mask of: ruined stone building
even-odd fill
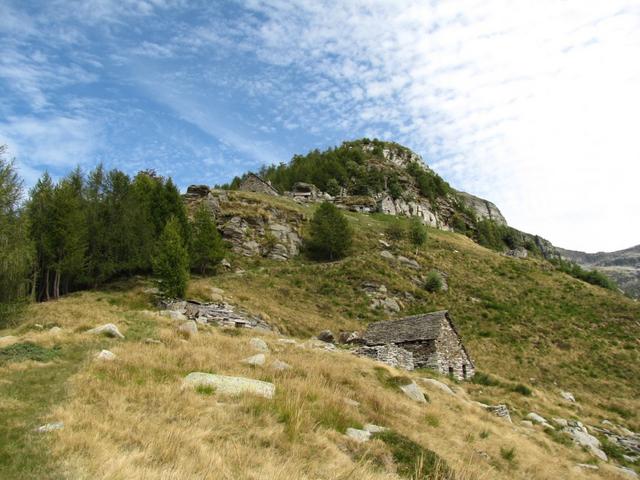
[[[271,183],[264,180],[257,175],[252,173],[248,173],[245,177],[240,184],[238,188],[241,191],[245,191],[261,193],[277,196],[280,195],[271,184]]]
[[[412,316],[396,320],[376,322],[369,324],[363,337],[365,345],[359,349],[359,353],[378,360],[396,367],[412,370],[416,368],[430,368],[446,375],[450,375],[461,380],[471,378],[475,372],[475,366],[465,347],[459,334],[450,317],[448,310]]]

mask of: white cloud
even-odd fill
[[[636,132],[640,116],[640,22],[640,5],[621,0],[603,2],[582,0],[525,2],[465,0],[429,3],[407,0],[389,2],[355,1],[296,2],[255,0],[246,4],[268,19],[253,31],[256,54],[264,62],[305,72],[310,80],[296,87],[283,109],[296,110],[300,124],[311,130],[318,120],[355,132],[372,131],[381,134],[390,129],[401,133],[398,139],[421,152],[454,185],[496,201],[514,226],[546,236],[559,245],[587,250],[620,248],[640,242],[640,225],[637,221],[640,201],[635,183],[640,176],[640,137]],[[313,110],[321,115],[304,115]]]

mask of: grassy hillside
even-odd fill
[[[541,259],[511,259],[479,246],[462,235],[429,229],[429,242],[417,252],[405,241],[391,241],[384,233],[391,222],[405,222],[388,216],[347,214],[357,235],[353,255],[337,263],[314,263],[301,257],[287,262],[231,256],[232,271],[191,281],[189,296],[210,299],[212,287],[222,288],[226,300],[261,316],[299,344],[323,329],[363,329],[368,322],[390,317],[381,310],[372,310],[362,282],[385,284],[388,295],[400,299],[403,308],[396,316],[449,308],[480,373],[479,383],[458,384],[440,377],[457,391],[454,397],[420,384],[431,400],[426,406],[411,401],[395,386],[408,378],[437,377],[430,371],[400,372],[344,351],[332,352],[280,342],[278,335],[262,335],[272,349],[265,367],[251,367],[240,361],[253,353],[248,343],[254,332],[203,327],[195,339],[180,339],[171,320],[156,314],[147,279],[139,278],[99,291],[72,294],[56,302],[33,305],[20,328],[0,332],[0,336],[15,335],[13,346],[0,349],[0,478],[229,478],[328,478],[384,479],[413,478],[504,479],[591,478],[619,478],[610,465],[600,462],[597,472],[576,468],[577,463],[597,463],[591,456],[560,435],[522,426],[519,421],[532,410],[546,417],[575,418],[592,425],[608,419],[637,431],[640,387],[637,337],[640,329],[640,305],[630,299],[569,277]],[[275,399],[221,397],[210,391],[182,390],[182,377],[194,371],[244,376],[273,382],[277,386]],[[391,433],[362,445],[344,437],[346,427],[360,427],[368,422],[391,428]],[[433,268],[446,273],[449,290],[429,294],[419,278]],[[127,337],[123,340],[95,338],[82,332],[108,322],[115,323]],[[473,401],[508,404],[515,424],[509,424],[478,407]],[[391,243],[390,251],[417,260],[420,271],[383,258],[381,240]],[[65,428],[46,434],[33,433],[35,426],[63,420]],[[106,347],[118,356],[111,362],[98,362],[93,356]],[[268,367],[276,357],[293,367],[281,372]],[[560,389],[573,392],[578,403],[568,403],[559,396]],[[310,216],[313,208],[291,204],[293,208]],[[433,462],[442,474],[425,475]],[[57,335],[48,329],[55,324],[63,329]],[[160,340],[160,344],[144,342],[148,338]],[[288,203],[285,199],[264,200]]]

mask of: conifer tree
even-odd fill
[[[342,258],[347,255],[352,243],[352,231],[347,219],[339,209],[334,205],[325,201],[318,208],[311,221],[310,228],[310,236],[307,242],[307,248],[310,254],[313,258],[333,261]]]
[[[175,217],[171,217],[167,222],[165,227],[157,243],[153,260],[153,272],[158,278],[159,288],[162,294],[167,297],[174,298],[184,297],[186,290],[189,274],[188,270],[189,266],[189,259],[187,250],[184,245],[181,233],[180,223]]]
[[[193,220],[190,225],[191,232],[190,233],[191,240],[190,245],[191,266],[202,274],[208,269],[212,269],[216,267],[224,257],[224,244],[213,220],[212,215],[208,208],[202,203],[195,211]]]

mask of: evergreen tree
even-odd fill
[[[212,269],[216,267],[224,257],[224,244],[213,220],[211,212],[204,204],[201,204],[195,211],[193,220],[190,224],[190,235],[191,239],[190,248],[191,266],[202,274],[208,269]]]
[[[182,239],[180,222],[175,217],[171,217],[167,222],[165,227],[157,243],[153,260],[153,272],[158,277],[159,288],[162,294],[171,298],[175,298],[184,297],[189,276],[189,259],[187,250]]]
[[[6,147],[0,145],[0,328],[15,320],[28,299],[29,276],[32,265],[32,244],[28,241],[25,219],[19,207],[20,198],[22,193],[22,183],[14,169],[13,163],[5,160],[4,155]]]
[[[310,223],[310,236],[307,242],[307,248],[312,257],[331,261],[342,258],[347,255],[352,243],[352,231],[347,219],[339,209],[334,205],[325,201],[317,209]]]
[[[411,221],[409,232],[409,237],[412,243],[416,248],[417,253],[418,248],[425,244],[428,236],[426,227],[420,219],[415,216]]]

